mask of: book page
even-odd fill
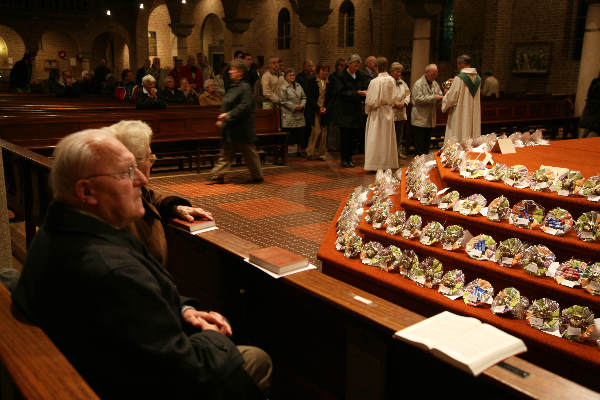
[[[415,343],[423,343],[429,348],[443,353],[453,360],[468,367],[475,376],[490,366],[510,356],[527,350],[522,340],[506,333],[488,324],[483,324],[475,318],[458,316],[447,311],[396,333],[397,336]]]

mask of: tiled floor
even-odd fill
[[[219,227],[262,246],[278,245],[308,257],[311,262],[317,264],[316,255],[321,242],[340,204],[353,190],[356,186],[370,184],[375,177],[362,169],[362,160],[355,156],[357,167],[350,169],[340,168],[339,161],[307,161],[301,158],[291,157],[287,166],[275,166],[268,163],[264,168],[265,183],[256,185],[243,184],[250,177],[245,167],[236,168],[225,176],[226,183],[222,185],[208,183],[209,170],[204,170],[199,174],[192,172],[169,173],[165,172],[154,172],[150,184],[152,188],[166,194],[177,195],[187,198],[195,205],[211,211],[215,217]]]

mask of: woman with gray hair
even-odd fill
[[[307,142],[305,125],[306,126],[304,111],[306,104],[306,96],[301,85],[295,81],[295,71],[291,68],[286,68],[284,76],[285,80],[279,88],[279,95],[281,110],[282,129],[290,132],[289,140],[288,144],[297,144],[297,156],[307,156],[304,152]]]
[[[137,93],[136,105],[136,109],[154,109],[165,108],[166,104],[159,99],[158,94],[156,88],[156,79],[152,75],[148,74],[142,78],[142,90]]]
[[[144,243],[151,255],[155,257],[165,268],[167,264],[167,246],[166,239],[162,224],[170,218],[175,217],[191,222],[195,219],[213,220],[212,214],[200,208],[191,207],[191,203],[183,198],[174,196],[164,197],[145,186],[141,186],[141,191],[145,214],[143,218],[137,220],[126,227],[129,232],[140,239]],[[152,129],[145,123],[141,121],[121,121],[107,128],[109,132],[126,147],[136,158],[137,167],[148,180],[151,168],[157,157],[151,152],[150,144],[152,135]]]
[[[201,106],[217,106],[221,105],[222,99],[221,95],[216,91],[215,82],[213,79],[209,79],[204,82],[204,92],[199,96],[198,101]]]

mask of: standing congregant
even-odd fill
[[[413,133],[414,143],[417,155],[427,154],[429,151],[431,135],[436,123],[436,105],[443,98],[441,88],[435,80],[438,74],[438,69],[436,64],[428,64],[425,69],[425,74],[416,81],[412,89],[412,101],[413,107],[411,113],[411,129]]]
[[[471,67],[471,58],[467,55],[462,55],[457,58],[457,65],[460,72],[452,82],[451,86],[444,96],[442,103],[442,112],[448,112],[448,117],[445,135],[445,143],[452,141],[461,141],[470,138],[481,136],[481,120],[480,97],[480,90],[481,78],[477,73],[476,69]]]
[[[394,111],[393,107],[395,96],[396,83],[395,79],[388,74],[388,60],[384,57],[378,57],[375,62],[375,67],[378,73],[376,78],[372,79],[368,87],[365,103],[365,110],[368,116],[365,133],[365,170],[374,171],[381,169],[398,169],[398,157],[396,139],[394,125]]]

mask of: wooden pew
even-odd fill
[[[0,396],[3,400],[22,399],[98,399],[98,397],[74,368],[39,327],[27,323],[12,306],[10,294],[6,288],[0,283]]]
[[[232,321],[235,342],[259,345],[268,351],[276,363],[273,398],[291,398],[374,399],[395,398],[406,394],[407,382],[432,396],[455,388],[465,395],[544,398],[596,398],[598,394],[517,357],[512,357],[505,362],[531,374],[528,378],[522,378],[498,366],[489,368],[477,378],[467,375],[415,348],[392,338],[393,332],[420,321],[425,317],[314,270],[275,280],[243,261],[256,245],[221,229],[196,235],[168,227],[166,232],[169,248],[169,268],[182,294],[197,297],[210,309],[222,311]],[[0,359],[17,387],[22,374],[5,364],[27,359],[26,347],[6,346],[0,340]],[[55,373],[72,378],[72,366],[62,364],[36,365],[36,374],[20,384],[44,385],[45,374]],[[3,328],[20,332],[13,324],[15,316],[4,312],[0,295],[0,337],[4,338]],[[41,340],[40,353],[52,352],[53,344]],[[28,155],[26,150],[13,145],[11,152]],[[55,398],[78,398],[76,394],[66,394]],[[432,385],[431,376],[437,377],[436,385]],[[23,361],[24,367],[32,366],[28,361]],[[11,144],[0,142],[5,149]],[[28,201],[41,203],[43,199]]]

